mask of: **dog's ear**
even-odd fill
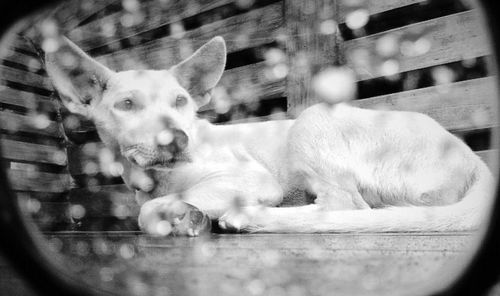
[[[76,45],[65,37],[61,37],[59,41],[57,49],[51,52],[46,52],[45,56],[46,70],[56,89],[60,94],[64,104],[71,112],[78,113],[88,117],[90,116],[88,107],[93,101],[100,100],[105,89],[108,81],[113,72],[87,55]]]
[[[216,86],[222,75],[225,67],[226,59],[226,46],[223,37],[215,37],[200,48],[188,58],[170,69],[171,73],[176,77],[179,82],[191,95],[199,107],[208,103],[210,99],[210,91]]]

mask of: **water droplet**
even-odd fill
[[[240,8],[245,9],[246,9],[250,8],[255,2],[255,0],[236,0],[235,4]]]
[[[168,130],[164,130],[157,134],[156,140],[159,145],[166,146],[170,144],[174,140],[174,136],[172,132]]]
[[[263,282],[262,281],[258,279],[253,279],[255,280],[250,281],[247,286],[247,290],[253,295],[262,295],[265,290],[265,286]]]
[[[111,268],[108,267],[104,267],[100,269],[99,273],[102,281],[107,282],[109,282],[113,280],[114,276],[114,270]]]
[[[271,48],[264,53],[264,57],[267,64],[272,65],[274,65],[285,62],[286,60],[286,55],[283,50],[276,48]]]
[[[172,229],[172,227],[170,223],[167,221],[163,220],[156,223],[155,228],[153,233],[154,233],[161,236],[165,236],[171,233]]]
[[[318,98],[330,104],[334,104],[354,99],[356,91],[356,81],[354,72],[350,69],[346,67],[331,67],[321,72],[315,77],[313,79],[312,86]]]
[[[61,165],[65,165],[67,160],[67,157],[65,152],[63,151],[55,151],[52,156],[52,160],[57,164]]]
[[[89,161],[85,163],[83,169],[84,173],[88,175],[93,175],[97,174],[99,166],[98,168],[98,166],[95,162],[91,161]]]
[[[70,206],[69,211],[70,216],[76,219],[80,219],[84,217],[86,213],[86,211],[84,207],[82,205],[78,204],[75,204]]]
[[[185,29],[182,23],[180,22],[175,22],[170,25],[171,35],[174,38],[180,39],[184,36],[185,32]]]
[[[452,83],[455,79],[455,73],[448,67],[444,66],[440,66],[433,69],[432,68],[431,74],[434,80],[436,85]]]
[[[135,250],[133,245],[129,244],[122,244],[119,248],[119,253],[122,258],[126,259],[130,259],[134,257],[135,255]]]
[[[50,240],[49,238],[48,244],[50,249],[55,252],[60,252],[62,250],[63,246],[63,242],[58,238],[51,238]]]
[[[35,199],[29,198],[26,202],[25,206],[27,211],[32,214],[35,214],[39,212],[41,208],[41,202]]]
[[[397,36],[393,34],[387,34],[377,40],[376,45],[376,50],[379,55],[383,57],[390,57],[396,55],[399,51],[399,44]]]
[[[112,176],[117,177],[122,175],[124,171],[124,169],[123,165],[119,162],[113,162],[109,165],[108,170],[108,174]]]
[[[122,3],[123,8],[128,11],[134,12],[139,10],[140,8],[140,3],[136,0],[123,0]]]
[[[367,9],[357,9],[350,13],[346,16],[345,22],[348,27],[353,30],[361,29],[363,27],[368,23],[369,19],[369,13]]]
[[[54,38],[45,38],[42,43],[42,49],[47,53],[51,53],[55,52],[59,49],[60,45],[58,40]]]
[[[35,114],[37,115],[33,115],[31,119],[32,121],[33,126],[38,129],[45,129],[49,126],[51,122],[48,116],[44,114]]]
[[[380,65],[380,74],[384,76],[392,76],[398,73],[399,71],[399,64],[397,60],[391,59],[384,62]]]
[[[337,22],[336,22],[333,20],[329,19],[322,22],[321,22],[319,30],[321,34],[328,35],[334,34],[337,32],[338,26]]]
[[[124,219],[130,216],[131,214],[129,209],[126,205],[122,204],[119,204],[113,207],[113,215],[118,218],[120,219]]]
[[[78,256],[87,256],[89,253],[89,248],[90,250],[88,243],[84,241],[78,241],[75,246],[75,251]]]

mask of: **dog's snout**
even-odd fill
[[[157,144],[161,149],[165,149],[172,153],[176,153],[184,151],[188,145],[188,138],[187,134],[183,131],[179,129],[172,129],[170,130],[165,130],[161,132],[157,135]]]
[[[184,150],[187,148],[188,142],[188,137],[186,133],[184,131],[180,130],[174,130],[174,143],[180,151]]]

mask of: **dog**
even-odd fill
[[[218,219],[220,228],[246,232],[297,232],[304,233],[327,232],[404,232],[427,231],[464,231],[478,228],[487,211],[494,180],[488,168],[468,146],[429,117],[420,113],[361,109],[342,103],[333,105],[321,103],[308,108],[295,119],[227,125],[215,125],[197,118],[196,111],[210,101],[212,91],[223,74],[226,60],[225,41],[220,37],[213,38],[185,60],[167,70],[147,70],[114,72],[90,57],[68,39],[62,37],[57,50],[45,53],[46,69],[67,108],[92,120],[102,141],[115,155],[124,168],[122,176],[126,184],[144,194],[155,197],[142,205],[138,219],[141,230],[154,235],[176,234],[196,236],[208,229],[211,220]],[[277,207],[290,192],[298,189],[316,196],[313,204],[295,207]],[[141,178],[146,182],[134,182]]]

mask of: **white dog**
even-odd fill
[[[419,113],[364,110],[344,104],[333,105],[319,104],[308,108],[295,120],[228,125],[214,125],[197,118],[196,110],[210,101],[210,92],[216,85],[224,70],[226,53],[224,40],[217,36],[184,61],[168,70],[156,71],[150,70],[114,72],[92,59],[67,39],[61,39],[58,50],[46,54],[47,70],[68,109],[86,116],[93,121],[102,140],[119,158],[125,169],[122,178],[132,187],[150,192],[152,185],[136,186],[134,179],[149,169],[155,170],[154,177],[157,185],[151,194],[158,197],[143,204],[139,218],[141,228],[152,234],[165,235],[173,231],[180,234],[196,235],[209,224],[208,218],[217,219],[222,228],[254,232],[349,232],[418,231],[458,231],[476,229],[485,214],[494,181],[487,167],[465,144],[427,116]],[[314,204],[286,208],[272,207],[279,205],[289,192],[297,189],[305,190],[316,196]]]

